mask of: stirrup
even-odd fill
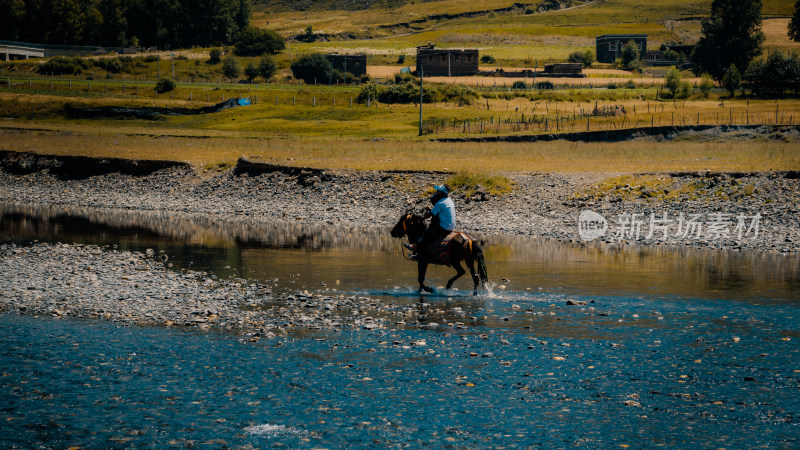
[[[403,246],[409,250],[413,250],[412,249],[411,245],[407,244],[408,243],[403,243]]]
[[[414,261],[419,261],[419,255],[415,253],[413,253],[409,255],[409,260]]]

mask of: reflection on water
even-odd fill
[[[31,240],[117,245],[122,249],[142,250],[152,247],[167,254],[173,267],[207,271],[222,277],[234,275],[261,280],[274,280],[278,289],[339,293],[360,293],[400,295],[416,288],[416,265],[403,259],[398,240],[391,238],[387,229],[254,220],[233,223],[219,218],[178,215],[168,212],[140,212],[3,204],[0,208],[0,238],[20,242]],[[488,235],[476,234],[485,249],[490,277],[495,284],[494,293],[509,299],[523,301],[530,295],[543,292],[567,295],[614,295],[620,293],[644,294],[652,298],[673,296],[749,300],[797,300],[800,289],[800,256],[751,251],[734,252],[682,247],[618,247],[599,244],[568,243],[522,236]],[[433,267],[427,277],[436,285],[442,285],[453,273],[451,268]],[[457,288],[468,290],[472,282],[465,276],[455,284]]]
[[[279,288],[380,297],[374,304],[396,304],[422,325],[373,330],[318,331],[311,338],[275,338],[253,344],[210,333],[181,332],[173,328],[117,327],[114,323],[0,315],[0,415],[2,448],[131,447],[270,448],[424,448],[567,447],[610,448],[711,448],[794,447],[798,441],[798,307],[799,275],[798,258],[754,252],[723,252],[681,248],[619,248],[570,244],[531,238],[483,235],[489,267],[495,286],[476,298],[469,295],[470,281],[459,281],[460,291],[443,291],[420,302],[415,290],[415,266],[401,258],[398,244],[382,229],[361,230],[279,223],[232,224],[213,218],[4,205],[0,209],[0,241],[53,241],[115,245],[123,249],[164,251],[173,267],[207,270],[221,276],[233,274],[276,282]],[[429,274],[440,285],[451,275],[451,269],[438,267]],[[567,295],[587,304],[565,307]],[[357,313],[377,315],[371,304]]]

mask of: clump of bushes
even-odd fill
[[[485,54],[481,56],[480,61],[485,64],[492,64],[496,63],[496,61],[494,57],[488,54]]]
[[[93,62],[94,66],[98,67],[114,74],[125,72],[126,73],[130,73],[135,65],[135,62],[133,58],[129,56],[121,56],[113,58],[102,58],[98,59]]]
[[[512,84],[511,88],[514,90],[524,90],[528,88],[528,84],[523,81],[516,81]]]
[[[58,56],[60,57],[55,57],[40,65],[37,72],[44,74],[48,73],[59,74],[81,74],[83,70],[86,70],[92,67],[92,63],[79,57],[70,57]]]
[[[692,95],[693,89],[690,83],[681,80],[681,73],[677,68],[673,67],[668,72],[665,78],[664,86],[669,92],[662,92],[662,97],[675,99],[680,98],[687,98]]]
[[[290,67],[294,77],[303,80],[306,84],[319,83],[327,83],[331,78],[333,73],[333,69],[327,58],[321,53],[313,53],[304,55],[293,62]]]
[[[210,49],[208,64],[213,65],[217,64],[221,62],[221,56],[222,52],[219,48],[215,48],[211,50]]]
[[[554,89],[554,84],[550,81],[540,81],[535,84],[535,88],[538,90],[550,90]]]
[[[357,97],[358,103],[366,103],[369,99],[391,104],[400,103],[419,103],[420,95],[419,85],[415,83],[403,83],[387,86],[374,83],[368,83],[362,87]],[[430,103],[448,101],[457,102],[461,105],[469,105],[478,95],[473,89],[458,85],[426,85],[423,90],[423,102]]]
[[[581,63],[585,67],[589,67],[593,64],[594,60],[594,54],[592,50],[586,50],[586,52],[576,51],[570,54],[567,60],[572,63]]]
[[[783,52],[775,51],[771,51],[765,59],[758,59],[751,62],[744,74],[744,80],[750,83],[756,93],[778,96],[783,94],[785,90],[790,90],[796,92],[800,92],[800,57],[795,53],[791,53],[784,56]]]
[[[167,78],[163,78],[158,81],[155,89],[157,93],[162,94],[171,91],[175,89],[175,82],[172,80]]]
[[[260,56],[266,54],[276,54],[285,48],[285,39],[273,31],[269,30],[264,30],[253,26],[249,26],[241,32],[235,46],[234,52],[239,56]]]

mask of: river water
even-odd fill
[[[510,236],[482,235],[492,286],[476,297],[469,295],[471,282],[466,276],[451,290],[420,298],[415,291],[416,266],[402,258],[398,243],[384,230],[282,223],[235,225],[209,218],[179,218],[164,214],[31,207],[7,204],[0,207],[0,240],[24,245],[32,241],[88,243],[164,253],[173,269],[205,270],[219,277],[235,276],[273,283],[277,290],[356,294],[406,303],[416,309],[419,321],[384,330],[302,333],[250,344],[226,334],[139,327],[119,327],[111,323],[6,315],[0,317],[0,445],[4,447],[287,447],[291,448],[394,447],[512,448],[533,447],[797,447],[800,436],[800,326],[800,259],[794,255],[667,248],[607,247]],[[430,284],[442,286],[452,270],[439,267],[429,270]],[[567,299],[587,304],[567,307]]]

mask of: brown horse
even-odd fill
[[[462,233],[458,234],[450,240],[447,250],[450,256],[448,265],[454,268],[457,272],[455,276],[448,280],[446,288],[450,289],[454,282],[466,272],[460,262],[465,262],[470,271],[474,284],[473,294],[477,294],[479,284],[485,283],[489,280],[482,250],[478,244],[471,238]],[[417,242],[426,229],[423,217],[408,211],[400,219],[391,231],[391,236],[397,238],[408,236],[410,243]],[[435,260],[429,249],[420,248],[418,252],[418,278],[420,291],[433,292],[432,288],[425,286],[424,282],[428,264],[442,264]],[[476,273],[474,264],[477,260],[478,266],[478,273]]]

